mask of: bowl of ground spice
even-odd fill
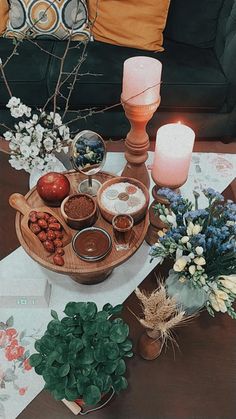
[[[95,223],[97,218],[97,206],[95,201],[90,195],[77,193],[78,194],[73,194],[69,196],[64,199],[61,205],[61,212],[66,222],[71,228],[80,230],[84,228],[89,227]]]

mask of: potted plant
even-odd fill
[[[94,302],[69,302],[66,306],[64,312],[66,316],[59,320],[57,313],[52,309],[51,314],[53,318],[48,324],[43,336],[35,342],[36,353],[31,355],[29,362],[37,374],[42,375],[45,382],[44,388],[50,391],[56,400],[66,399],[71,402],[81,398],[85,404],[94,405],[98,403],[103,395],[109,392],[112,387],[116,393],[127,388],[127,381],[124,376],[126,365],[124,358],[132,356],[132,341],[128,339],[129,327],[121,318],[110,317],[121,312],[122,305],[113,306],[107,303],[100,312]]]

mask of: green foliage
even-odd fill
[[[43,337],[35,342],[36,353],[29,358],[30,365],[35,368],[36,373],[42,376],[45,382],[45,389],[51,392],[56,400],[66,399],[70,401],[80,398],[84,400],[86,404],[93,405],[100,401],[101,395],[109,391],[112,386],[117,393],[127,388],[127,381],[124,376],[126,369],[126,364],[124,358],[133,356],[132,349],[132,341],[128,339],[129,327],[121,318],[110,318],[122,311],[122,304],[114,307],[110,304],[106,304],[100,312],[94,302],[71,302],[66,305],[64,312],[66,316],[60,320],[57,313],[52,309],[51,313],[52,319],[48,324]]]

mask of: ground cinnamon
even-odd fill
[[[82,195],[80,196],[74,196],[72,197],[65,203],[64,210],[68,217],[75,219],[79,219],[84,218],[88,216],[93,212],[94,208],[94,202],[89,197]]]

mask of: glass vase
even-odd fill
[[[184,282],[179,280],[180,275],[173,270],[170,270],[168,277],[165,282],[166,287],[168,295],[175,298],[177,304],[180,309],[184,310],[187,315],[190,315],[198,311],[203,308],[207,300],[207,295],[206,291],[202,288],[198,288],[194,287],[192,283],[188,279]]]

